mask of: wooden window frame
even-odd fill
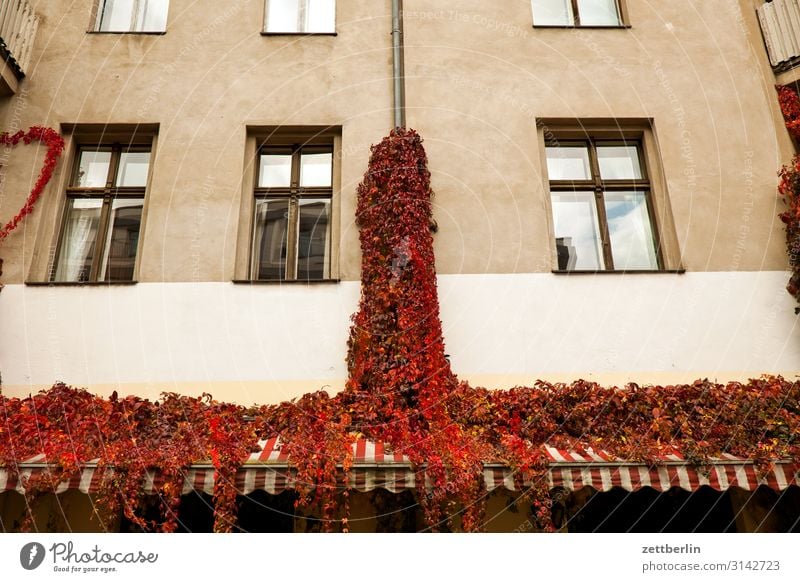
[[[533,15],[533,24],[534,28],[571,28],[594,29],[607,29],[630,28],[626,0],[615,0],[619,22],[615,25],[583,25],[580,21],[580,13],[578,0],[571,0],[573,19],[572,24],[551,25],[543,24],[536,24],[535,12]]]
[[[276,139],[266,139],[259,144],[256,150],[253,193],[252,198],[248,273],[249,281],[256,282],[321,282],[334,280],[334,232],[335,168],[336,150],[334,140],[329,138],[309,138],[305,139],[283,137]],[[299,206],[302,199],[324,199],[330,201],[330,213],[327,233],[331,254],[326,275],[320,279],[298,279],[299,245]],[[255,205],[260,200],[284,200],[288,201],[287,248],[282,278],[263,279],[259,278],[255,262],[256,252],[256,220]],[[291,154],[290,185],[282,187],[260,187],[260,157],[271,150],[275,152],[280,151]],[[324,153],[331,152],[331,185],[324,187],[305,187],[300,185],[301,158],[304,153]]]
[[[54,258],[48,277],[50,283],[79,284],[135,282],[142,237],[144,216],[144,207],[153,164],[153,150],[152,145],[134,143],[126,144],[115,141],[111,143],[93,143],[81,144],[77,147],[68,180]],[[69,203],[73,200],[102,200],[101,212],[95,239],[95,249],[89,277],[87,281],[57,281],[56,276],[63,249],[66,226],[69,215]],[[114,281],[105,279],[105,275],[100,273],[110,221],[112,206],[115,199],[141,200],[143,205],[133,278],[129,281]],[[86,187],[76,186],[78,172],[80,167],[81,155],[83,151],[109,151],[111,155],[105,186],[101,187]],[[146,186],[122,187],[116,185],[117,175],[122,154],[131,152],[150,152],[147,181]]]
[[[649,175],[641,141],[624,139],[612,140],[588,136],[582,140],[559,140],[546,143],[546,147],[586,147],[589,156],[591,177],[587,180],[549,180],[550,192],[560,192],[593,191],[594,195],[604,262],[604,271],[615,271],[612,248],[605,203],[606,192],[639,192],[645,195],[657,263],[657,270],[663,270],[664,263],[660,249],[658,227],[654,219],[655,213],[653,205]],[[598,153],[598,146],[624,145],[628,147],[635,146],[643,178],[635,179],[613,180],[603,179],[600,171]]]
[[[619,117],[611,119],[602,117],[538,117],[536,121],[539,152],[542,199],[550,243],[552,272],[561,275],[612,274],[682,274],[686,272],[683,266],[681,246],[677,233],[655,121],[651,118]],[[648,213],[653,237],[658,253],[660,270],[631,269],[621,270],[595,269],[559,270],[552,197],[547,166],[547,145],[564,145],[570,142],[585,142],[591,138],[597,141],[635,143],[639,146],[639,162],[642,168],[642,174],[649,182]],[[589,191],[595,191],[594,178]],[[575,187],[570,186],[570,190],[579,191]]]
[[[340,259],[342,167],[342,125],[278,125],[256,122],[244,125],[244,142],[241,179],[239,183],[239,228],[236,237],[236,249],[231,282],[236,284],[261,285],[281,285],[336,284],[340,282]],[[303,144],[309,146],[332,146],[333,156],[333,173],[330,232],[331,253],[329,269],[329,279],[253,279],[253,269],[255,236],[255,190],[258,184],[259,153],[264,146],[291,146],[291,144]]]

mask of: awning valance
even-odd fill
[[[765,476],[760,477],[754,463],[728,455],[714,460],[705,471],[677,455],[667,455],[654,467],[618,460],[602,452],[587,451],[581,454],[545,446],[549,464],[547,476],[549,487],[575,490],[590,487],[598,491],[607,491],[617,487],[633,492],[647,486],[662,492],[677,486],[691,492],[704,485],[720,491],[735,487],[751,491],[762,485],[781,492],[791,485],[800,486],[800,465],[789,462],[776,462]],[[415,488],[418,479],[424,478],[424,467],[415,467],[406,456],[389,451],[382,443],[362,439],[353,444],[353,465],[348,477],[347,487],[362,492],[383,488],[395,493]],[[277,438],[259,442],[259,450],[251,454],[236,475],[236,488],[245,496],[259,489],[275,495],[296,486],[296,473],[290,466]],[[36,475],[56,469],[46,461],[43,454],[19,464],[16,472],[0,468],[0,492],[14,490],[22,492],[25,481]],[[80,472],[58,486],[57,494],[74,488],[90,494],[98,491],[111,470],[98,468],[96,461],[85,464]],[[187,469],[183,493],[198,491],[213,494],[215,470],[210,464],[194,464]],[[520,488],[512,468],[496,463],[486,463],[484,467],[484,478],[487,491],[502,488],[513,491]],[[143,486],[146,493],[153,493],[159,485],[160,475],[155,471],[149,474]]]

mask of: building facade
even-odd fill
[[[212,392],[216,397],[245,403],[281,401],[320,387],[341,388],[345,379],[345,341],[359,293],[359,248],[354,220],[355,190],[366,168],[370,147],[391,128],[391,3],[230,1],[30,2],[39,26],[22,83],[0,105],[6,130],[46,124],[67,138],[66,153],[35,214],[4,244],[2,369],[4,393],[27,394],[60,380],[103,393]],[[784,292],[787,265],[775,187],[777,170],[793,151],[776,106],[773,75],[755,14],[760,2],[628,2],[578,6],[578,27],[570,2],[462,2],[436,5],[407,0],[404,7],[407,122],[425,137],[436,198],[436,249],[446,341],[455,371],[475,384],[501,388],[542,378],[567,381],[581,377],[605,383],[689,381],[701,377],[723,380],[796,372],[800,354],[791,298]],[[4,219],[21,207],[43,153],[29,148],[5,152],[2,207]]]
[[[154,397],[165,390],[244,403],[277,403],[323,387],[334,393],[346,382],[346,340],[359,295],[360,260],[355,191],[366,170],[370,149],[393,127],[391,2],[343,0],[86,0],[82,2],[17,0],[2,5],[17,16],[2,27],[6,53],[0,114],[6,132],[41,125],[55,128],[67,140],[63,158],[34,213],[0,247],[3,262],[0,352],[3,394],[23,396],[61,381],[105,395],[114,391]],[[497,388],[583,378],[606,384],[690,382],[698,378],[727,381],[773,374],[796,376],[800,353],[793,299],[786,293],[787,263],[776,172],[795,153],[775,98],[774,84],[797,81],[791,53],[776,53],[763,3],[755,0],[586,1],[426,2],[403,2],[406,122],[425,138],[435,197],[435,248],[446,346],[455,372],[475,385]],[[4,223],[22,206],[44,157],[44,149],[32,146],[3,150],[0,215]],[[513,519],[498,529],[524,527]]]

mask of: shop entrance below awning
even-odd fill
[[[616,459],[601,451],[571,452],[547,446],[545,450],[549,466],[545,476],[551,494],[554,519],[563,531],[597,531],[619,524],[636,524],[647,529],[647,520],[658,514],[659,524],[669,512],[707,512],[710,516],[722,506],[732,505],[717,521],[721,523],[733,516],[729,526],[750,531],[764,530],[771,512],[771,506],[780,502],[783,525],[766,527],[786,531],[797,529],[800,518],[800,467],[791,463],[776,461],[768,471],[761,473],[754,463],[728,455],[714,460],[706,467],[698,467],[677,455],[667,455],[652,466]],[[406,456],[392,451],[382,443],[362,439],[353,444],[353,462],[346,484],[342,475],[341,491],[349,490],[368,516],[376,499],[394,511],[410,510],[420,479],[425,479],[425,467],[415,467]],[[263,440],[236,474],[236,488],[243,500],[261,499],[256,505],[267,506],[274,502],[285,512],[285,501],[296,488],[296,476],[278,438]],[[500,513],[504,511],[525,513],[528,508],[515,506],[530,485],[505,464],[488,462],[484,465],[483,478],[488,497]],[[215,472],[211,463],[198,463],[187,468],[182,492],[188,511],[203,512],[209,509],[214,490]],[[53,495],[80,492],[90,497],[98,493],[112,470],[90,461],[79,472],[59,484]],[[56,469],[41,455],[19,464],[16,470],[0,469],[0,491],[23,493],[25,481]],[[152,495],[158,491],[162,479],[157,471],[151,471],[143,484],[143,494]],[[494,515],[486,518],[499,520],[518,531],[526,530],[526,519],[502,519]],[[629,514],[633,511],[643,512],[641,519]],[[301,519],[314,519],[309,514]],[[533,529],[527,520],[527,529]]]

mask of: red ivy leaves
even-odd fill
[[[241,408],[235,405],[215,402],[208,395],[209,403],[203,410],[206,425],[209,427],[206,448],[211,457],[215,472],[214,496],[215,510],[214,532],[227,533],[232,532],[237,522],[237,490],[235,478],[239,468],[252,451],[257,449],[257,438],[254,426],[245,420]]]
[[[787,252],[792,273],[786,290],[800,303],[800,156],[795,156],[790,164],[782,168],[779,174],[781,179],[778,190],[787,206],[787,210],[779,215],[785,225],[786,235]],[[796,91],[786,86],[778,86],[779,102],[787,129],[793,138],[800,139],[800,98]],[[800,308],[796,308],[796,312],[800,312]]]
[[[24,484],[28,500],[51,491],[76,474],[84,463],[98,459],[98,470],[111,469],[110,478],[105,480],[97,502],[111,515],[121,509],[132,522],[147,530],[174,531],[177,527],[177,511],[187,469],[191,464],[213,459],[217,474],[215,485],[216,531],[229,531],[235,522],[236,506],[235,473],[257,443],[253,425],[245,419],[244,410],[239,406],[216,403],[207,394],[199,399],[167,393],[157,402],[132,397],[103,399],[58,383],[50,390],[25,399],[0,397],[0,465],[13,473],[17,471],[19,462],[44,452],[47,461],[58,468],[45,478]],[[160,472],[156,490],[163,519],[156,522],[147,521],[137,513],[144,499],[143,484],[149,471]]]
[[[488,451],[481,442],[462,430],[461,424],[447,411],[447,398],[459,387],[445,354],[440,317],[433,245],[430,176],[422,140],[415,131],[398,128],[372,150],[368,171],[358,190],[357,222],[359,226],[362,256],[362,289],[359,310],[353,317],[347,361],[349,378],[342,400],[353,412],[358,430],[368,437],[387,442],[410,457],[418,466],[426,464],[426,473],[433,486],[430,492],[420,490],[420,497],[429,525],[435,527],[442,520],[442,504],[458,500],[468,509],[462,519],[468,529],[478,528],[475,506],[482,483],[482,460]],[[424,489],[424,479],[417,479],[418,484]]]
[[[439,311],[432,235],[429,226],[432,220],[430,178],[421,138],[414,131],[397,128],[378,145],[373,147],[368,172],[358,190],[357,222],[359,226],[362,255],[362,290],[359,310],[354,316],[348,347],[348,388],[356,398],[370,398],[375,417],[364,419],[367,425],[406,423],[411,431],[424,428],[442,394],[457,382],[445,357]],[[382,427],[391,432],[393,427]]]
[[[787,209],[779,215],[785,226],[787,252],[792,273],[786,290],[800,303],[800,156],[795,156],[791,164],[782,168],[780,172],[780,181],[778,189],[779,193],[787,205]]]
[[[64,148],[64,140],[54,129],[37,126],[33,126],[26,132],[20,130],[12,135],[7,132],[0,134],[0,144],[7,146],[15,146],[22,142],[27,145],[34,141],[38,141],[47,147],[44,163],[37,180],[23,206],[15,216],[0,229],[0,241],[6,238],[33,209],[44,189],[49,182]]]
[[[352,463],[352,445],[356,436],[350,431],[351,417],[339,399],[332,399],[323,390],[305,395],[297,401],[262,407],[253,412],[257,431],[262,438],[281,437],[282,452],[289,456],[291,464],[296,471],[295,488],[298,495],[296,503],[297,507],[312,505],[320,509],[322,517],[322,527],[324,531],[334,531],[338,521],[339,500],[340,494],[345,493],[344,485]],[[346,511],[340,524],[346,529],[347,517]]]
[[[418,497],[432,527],[450,519],[456,502],[462,511],[460,528],[478,530],[484,522],[483,461],[499,462],[515,467],[517,484],[532,483],[529,495],[540,526],[549,526],[549,492],[544,444],[579,452],[591,449],[624,459],[654,465],[668,453],[680,453],[690,462],[703,466],[725,453],[753,461],[766,473],[776,459],[800,460],[800,383],[773,377],[724,385],[703,381],[678,386],[606,388],[584,381],[567,384],[538,383],[535,387],[491,391],[460,384],[443,401],[452,418],[450,424],[414,433],[395,431],[391,444],[418,464]],[[24,484],[29,501],[56,488],[78,472],[84,463],[98,458],[99,470],[114,467],[96,501],[111,514],[122,509],[130,520],[147,530],[174,531],[177,526],[177,511],[187,469],[192,464],[212,460],[215,467],[215,531],[232,531],[236,518],[236,474],[260,438],[281,437],[295,471],[300,504],[319,507],[325,530],[346,529],[347,474],[352,464],[352,447],[359,412],[354,413],[351,394],[343,393],[332,398],[323,392],[306,395],[297,402],[249,409],[212,400],[165,394],[157,403],[132,397],[104,399],[59,384],[26,400],[0,397],[0,465],[13,474],[18,471],[18,463],[43,452],[56,469]],[[157,493],[163,519],[149,522],[137,512],[143,501],[143,484],[148,471],[159,470]]]
[[[800,138],[800,98],[795,90],[787,86],[777,86],[778,96],[780,106],[787,129],[793,138]]]

